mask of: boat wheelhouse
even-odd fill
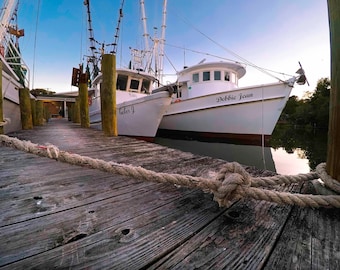
[[[246,72],[244,66],[238,63],[224,62],[212,62],[208,63],[202,63],[186,68],[178,73],[178,83],[180,87],[177,94],[176,98],[181,99],[189,99],[205,95],[221,92],[227,91],[238,87],[238,80],[244,76]]]

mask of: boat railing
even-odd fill
[[[24,61],[20,52],[12,37],[8,34],[7,34],[3,36],[3,37],[0,44],[0,53],[3,57],[8,65],[12,70],[12,72],[18,77],[20,84],[24,87],[28,87],[29,89],[30,83],[29,79],[30,77],[30,72],[28,67]]]

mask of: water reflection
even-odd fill
[[[241,164],[251,166],[261,169],[267,169],[272,171],[276,171],[270,147],[265,147],[250,145],[241,145],[222,143],[208,142],[204,142],[193,140],[184,140],[164,138],[157,137],[154,143],[156,143],[172,148],[178,149],[183,151],[205,156],[208,156],[225,160],[230,162],[232,161],[236,161]]]
[[[282,125],[277,125],[273,133],[270,144],[273,149],[283,148],[287,153],[292,153],[297,152],[299,159],[307,159],[310,169],[314,170],[319,163],[326,161],[327,151],[327,131],[323,130],[315,129],[309,129],[295,128],[290,126]]]
[[[282,174],[290,174],[305,173],[314,169],[320,163],[326,161],[327,147],[327,132],[318,130],[310,130],[300,129],[285,125],[277,125],[270,141],[270,147],[266,147],[250,145],[231,144],[216,142],[205,142],[194,140],[184,140],[164,138],[157,137],[155,142],[165,146],[201,155],[209,156],[229,161],[236,161],[244,165],[253,166],[259,169],[265,169]]]

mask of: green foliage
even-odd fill
[[[315,169],[317,165],[321,163],[326,161],[327,151],[327,131],[322,129],[315,129],[308,125],[301,127],[294,126],[285,124],[278,124],[275,129],[271,137],[270,144],[273,149],[283,148],[286,152],[291,153],[296,152],[309,160],[309,165],[311,169]]]
[[[330,86],[330,80],[327,78],[323,78],[318,81],[317,86],[314,92],[307,95],[306,94],[306,98],[299,100],[296,95],[289,98],[280,118],[281,121],[284,121],[294,125],[298,125],[319,128],[328,129],[329,113]]]
[[[33,89],[29,92],[36,97],[37,96],[47,96],[55,94],[55,92],[44,89]]]

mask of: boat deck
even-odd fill
[[[340,209],[316,209],[277,205],[273,203],[250,200],[238,200],[229,208],[219,208],[210,195],[201,191],[165,184],[145,182],[129,177],[112,174],[89,168],[72,165],[0,145],[0,203],[1,207],[0,230],[0,269],[197,269],[340,269]],[[142,167],[159,172],[187,174],[195,176],[212,177],[226,161],[196,155],[125,137],[105,137],[99,130],[85,129],[64,119],[52,119],[47,125],[11,134],[11,136],[41,144],[51,143],[66,151],[95,158]],[[313,185],[307,183],[304,187],[293,185],[288,188],[294,192],[313,192]]]

